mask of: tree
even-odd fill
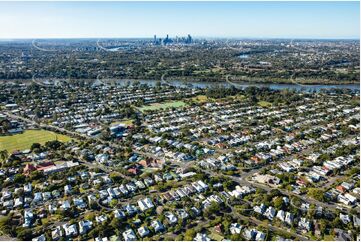
[[[0,217],[0,232],[4,233],[5,234],[10,234],[11,232],[11,225],[10,227],[11,220],[11,216],[9,215],[7,216]]]
[[[114,172],[111,172],[109,176],[111,180],[115,183],[117,183],[121,181],[122,179],[122,177],[118,174]]]
[[[31,146],[31,151],[34,151],[36,149],[40,149],[41,148],[41,144],[37,143],[33,143]]]
[[[114,199],[111,200],[109,205],[112,207],[116,207],[118,204],[118,200]]]
[[[0,151],[0,158],[3,162],[4,161],[8,158],[9,155],[7,150],[4,150]]]
[[[282,193],[277,189],[272,189],[269,194],[271,197],[280,196],[282,196]]]
[[[273,204],[274,202],[274,207],[278,210],[282,209],[284,203],[282,197],[277,197],[276,199],[275,197]]]
[[[178,237],[175,238],[175,241],[183,241],[184,239],[183,240],[183,236],[184,235],[180,234],[176,236]]]
[[[218,203],[216,202],[211,202],[211,205],[205,209],[204,214],[207,217],[211,215],[218,214],[220,210],[220,207]]]
[[[32,234],[32,230],[28,228],[24,228],[20,227],[17,230],[17,237],[18,239],[23,241],[27,241],[31,240],[33,236]]]
[[[25,175],[21,174],[16,174],[14,177],[14,183],[16,184],[20,184],[24,183],[26,178]]]
[[[196,235],[196,231],[192,228],[187,230],[186,231],[184,235],[184,240],[187,241],[192,241]]]
[[[225,180],[227,181],[223,182],[223,186],[229,190],[230,190],[234,189],[235,185],[237,185],[237,183],[236,183],[232,180]]]
[[[239,234],[234,234],[230,236],[231,241],[241,241],[242,239],[241,235]]]
[[[335,218],[332,223],[332,227],[335,228],[341,228],[341,230],[344,226],[344,225],[342,221],[339,217],[335,217]]]
[[[110,223],[109,225],[115,229],[122,229],[122,227],[124,227],[122,220],[121,220],[117,218],[113,218]]]
[[[30,181],[38,180],[44,177],[44,175],[42,171],[36,171],[38,170],[31,172],[29,177],[28,178],[29,182]]]
[[[325,198],[323,189],[315,188],[309,188],[307,194],[309,196],[317,200],[322,202],[325,201]]]
[[[55,150],[59,149],[62,144],[60,141],[55,140],[53,141],[49,141],[45,143],[45,146],[54,150]]]
[[[224,231],[228,232],[231,224],[231,220],[227,219],[226,219],[222,222],[223,230]]]

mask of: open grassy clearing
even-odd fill
[[[268,107],[272,106],[272,103],[265,101],[259,101],[258,104],[259,106],[264,107]]]
[[[325,241],[334,241],[334,237],[331,235],[325,235],[324,238]]]
[[[117,122],[112,122],[111,125],[116,125],[120,124],[131,125],[133,124],[133,120],[129,119],[123,119],[125,120],[115,121]]]
[[[188,105],[185,102],[181,101],[172,101],[168,102],[160,103],[156,103],[149,105],[147,105],[137,108],[142,112],[149,110],[156,110],[160,109],[173,108],[182,107]]]
[[[196,96],[190,99],[192,100],[192,101],[200,103],[202,103],[212,100],[205,95],[199,95],[197,96]]]
[[[210,238],[215,241],[221,241],[225,238],[224,237],[220,235],[220,234],[216,232],[214,228],[211,228],[209,229],[210,233]]]
[[[236,100],[242,100],[246,99],[246,96],[244,95],[238,94],[234,96],[231,96]]]
[[[0,136],[0,150],[6,150],[10,153],[16,150],[23,150],[30,149],[30,148],[33,143],[37,143],[44,144],[48,141],[56,140],[56,139],[62,142],[66,142],[71,140],[72,139],[68,136],[60,134],[57,134],[53,132],[45,130],[27,130],[20,134],[19,134],[4,136]]]

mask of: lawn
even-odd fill
[[[181,101],[170,101],[172,102],[156,103],[149,105],[143,106],[139,108],[138,109],[142,112],[149,110],[155,110],[169,108],[173,108],[182,107],[188,105],[185,102]]]
[[[133,120],[129,119],[126,119],[122,120],[111,123],[111,125],[116,125],[120,124],[131,125],[133,124]]]
[[[211,228],[209,229],[210,233],[210,238],[215,241],[221,241],[225,238],[224,237],[217,233],[214,228]]]
[[[259,101],[258,104],[259,106],[264,107],[268,107],[272,106],[272,103],[265,101]]]
[[[57,139],[62,142],[66,142],[71,140],[71,138],[67,136],[60,134],[56,134],[56,133],[45,130],[27,130],[20,134],[19,134],[4,136],[0,136],[0,150],[6,150],[10,153],[16,150],[23,150],[30,149],[30,148],[33,143],[37,143],[44,144],[48,141],[55,140]]]
[[[232,97],[236,100],[244,100],[246,98],[245,95],[242,95],[238,94]]]
[[[204,103],[210,100],[206,95],[199,95],[190,99],[192,100],[192,101],[200,103]]]
[[[325,241],[334,241],[334,237],[331,235],[325,235],[324,238]]]

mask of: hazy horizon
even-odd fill
[[[201,36],[191,35],[194,39],[217,40],[291,40],[289,39],[298,40],[350,40],[348,41],[356,40],[360,40],[359,36],[354,38],[353,37],[347,38],[328,38],[306,37],[301,38],[283,37],[262,37],[264,38],[256,37],[215,37]],[[46,40],[128,40],[126,39],[134,40],[138,39],[145,40],[152,40],[153,36],[151,37],[100,37],[102,38],[96,37],[73,37],[75,38],[67,37],[58,37],[50,38],[52,37],[44,38],[31,38],[27,37],[21,38],[0,38],[0,41],[23,41]],[[157,34],[157,38],[162,38],[166,36],[158,36]],[[169,35],[170,38],[177,37],[175,36]],[[185,37],[183,36],[178,36],[179,37]]]
[[[155,33],[159,37],[167,35],[173,36],[184,36],[189,34],[197,38],[291,39],[359,39],[360,32],[359,15],[359,2],[0,2],[0,39],[63,39],[152,38]]]

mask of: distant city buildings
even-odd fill
[[[185,37],[180,37],[176,36],[174,39],[170,38],[168,33],[164,39],[160,38],[157,38],[156,34],[155,36],[154,34],[153,43],[155,45],[162,45],[179,44],[192,44],[193,42],[193,40],[190,34],[189,34]]]

